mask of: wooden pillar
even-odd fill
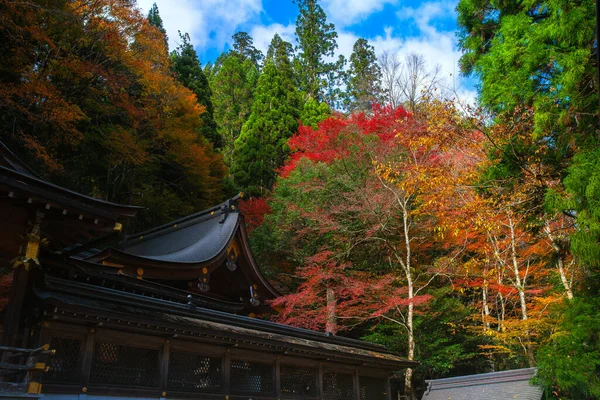
[[[386,398],[387,400],[391,400],[392,398],[391,387],[390,376],[388,376],[386,380],[386,391],[387,395]]]
[[[354,370],[353,374],[354,394],[355,392],[354,399],[356,400],[360,400],[360,392],[359,373],[359,369],[357,366]]]
[[[94,346],[94,338],[95,328],[91,328],[89,333],[86,337],[85,341],[83,357],[82,358],[82,388],[86,388],[89,384],[91,369],[93,360]]]
[[[163,393],[167,391],[168,381],[168,373],[170,353],[170,342],[167,338],[163,346],[160,367],[160,388],[163,392]],[[165,397],[164,393],[161,397]]]
[[[20,267],[15,268],[12,274],[12,281],[9,293],[2,333],[2,345],[7,346],[15,346],[17,338],[21,315],[22,307],[29,276],[29,268],[23,265],[19,266]]]
[[[230,349],[228,348],[225,353],[223,364],[222,379],[222,384],[227,393],[230,393],[231,387],[230,389],[231,367],[231,358]]]
[[[324,393],[323,382],[323,366],[322,362],[319,363],[318,372],[317,383],[317,387],[318,399],[323,400],[324,398],[323,391]]]
[[[13,268],[12,281],[9,293],[5,314],[1,342],[5,346],[15,346],[17,339],[21,318],[21,314],[29,277],[30,268],[38,263],[39,250],[41,239],[40,225],[43,219],[44,213],[38,211],[35,215],[35,221],[32,228],[27,235],[27,241],[19,257],[13,263]]]
[[[280,356],[277,356],[277,358],[275,362],[275,369],[274,373],[275,383],[275,396],[280,399],[281,393],[281,367]]]

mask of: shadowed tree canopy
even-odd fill
[[[2,139],[52,180],[75,190],[112,201],[147,206],[138,222],[142,225],[156,224],[219,202],[222,195],[222,179],[226,170],[221,158],[199,133],[200,117],[204,110],[192,92],[181,85],[172,76],[163,33],[153,25],[129,2],[105,0],[77,2],[53,0],[46,2],[43,8],[23,3],[3,2],[0,29],[0,47],[4,55],[0,62],[0,129]]]

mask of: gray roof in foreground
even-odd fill
[[[239,215],[237,207],[238,196],[222,204],[144,232],[133,235],[127,238],[127,242],[121,250],[131,255],[158,261],[195,264],[205,262],[212,259],[221,253],[231,241],[239,225]]]
[[[421,400],[511,400],[515,399],[522,400],[541,400],[543,393],[542,387],[532,385],[529,381],[535,373],[535,368],[521,369],[473,375],[449,378],[427,381],[428,388]]]

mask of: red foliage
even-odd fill
[[[268,204],[266,199],[262,198],[251,198],[242,200],[239,203],[240,212],[244,216],[248,233],[252,232],[254,229],[262,224],[265,216],[266,215],[271,213],[271,209]]]
[[[364,135],[377,135],[380,140],[385,143],[391,142],[397,135],[402,121],[407,120],[411,115],[401,107],[393,108],[387,106],[373,105],[373,116],[367,116],[363,113],[353,115],[348,118],[330,118],[320,123],[317,131],[308,126],[300,126],[297,133],[289,140],[288,145],[293,153],[290,159],[280,170],[280,175],[285,178],[295,169],[299,161],[304,158],[313,161],[328,163],[348,155],[352,145],[356,145],[356,141],[345,140],[341,132],[348,129],[352,129]]]

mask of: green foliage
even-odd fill
[[[234,51],[241,55],[243,59],[251,61],[257,69],[260,69],[262,61],[264,60],[264,56],[262,52],[254,47],[252,37],[246,32],[241,31],[236,33],[232,36],[233,42],[233,47]]]
[[[353,47],[353,52],[350,58],[350,67],[348,72],[348,76],[345,105],[350,112],[370,112],[372,103],[379,102],[382,98],[381,74],[374,48],[369,44],[367,40],[361,38],[356,41]]]
[[[334,24],[327,22],[327,17],[317,0],[294,0],[299,8],[299,14],[296,21],[297,57],[295,61],[296,72],[300,82],[300,89],[308,95],[308,97],[320,102],[327,101],[330,107],[335,107],[340,93],[338,86],[343,74],[342,70],[345,62],[343,56],[334,62],[326,62],[326,57],[333,57],[337,46],[336,40],[338,36]]]
[[[578,113],[588,110],[594,115],[597,107],[597,96],[593,82],[595,77],[594,52],[595,1],[591,0],[578,1],[564,0],[543,0],[524,2],[500,2],[481,0],[461,0],[458,4],[460,33],[460,44],[466,54],[461,58],[461,68],[464,73],[474,73],[481,77],[481,100],[484,105],[496,111],[508,110],[525,105],[533,106],[536,110],[535,135],[547,135],[561,127],[577,125],[581,128],[588,128],[596,121]]]
[[[275,34],[268,48],[266,60],[272,62],[282,76],[282,78],[286,81],[285,84],[291,92],[297,92],[297,79],[294,73],[292,61],[294,56],[292,44],[283,40],[278,34]]]
[[[320,103],[313,99],[308,99],[304,104],[300,115],[300,119],[303,125],[312,127],[313,129],[317,129],[318,123],[326,119],[331,115],[331,111],[329,107],[326,103]]]
[[[600,398],[600,302],[597,297],[593,298],[576,299],[570,302],[566,301],[554,311],[563,320],[556,328],[550,339],[538,352],[538,378],[540,383],[544,385],[549,398],[564,399],[595,399]]]
[[[177,78],[182,84],[193,92],[196,96],[198,103],[206,109],[201,115],[202,125],[200,129],[200,133],[211,142],[216,149],[221,148],[221,139],[217,131],[217,127],[214,118],[214,110],[211,98],[212,94],[208,81],[204,73],[196,52],[190,40],[189,34],[179,32],[181,42],[176,50],[171,53],[172,70],[174,71]]]
[[[259,73],[254,63],[248,59],[244,59],[238,52],[229,52],[223,57],[218,66],[218,70],[214,74],[214,78],[210,81],[213,94],[214,117],[218,127],[218,132],[222,139],[222,153],[226,162],[230,167],[233,163],[233,157],[234,143],[240,134],[243,126],[250,114]]]
[[[600,149],[582,152],[576,155],[564,181],[566,188],[571,195],[571,200],[564,207],[576,213],[578,229],[572,238],[572,249],[584,263],[598,273],[600,265]]]
[[[427,379],[436,379],[449,376],[465,375],[487,371],[490,367],[490,363],[480,350],[478,346],[485,343],[486,339],[466,327],[465,321],[476,311],[464,304],[464,300],[449,288],[439,284],[438,287],[431,289],[432,299],[422,311],[415,318],[415,325],[416,359],[420,361],[420,365],[415,368],[416,381],[421,382]],[[397,325],[388,323],[382,323],[375,326],[363,336],[364,340],[384,345],[400,354],[406,354],[406,331]]]
[[[232,168],[234,179],[240,189],[253,195],[264,195],[274,184],[277,170],[283,163],[288,153],[287,140],[296,131],[299,111],[299,96],[292,83],[289,76],[285,76],[284,72],[279,70],[269,58],[257,83],[252,106],[252,111],[239,136],[234,142],[234,162]]]

